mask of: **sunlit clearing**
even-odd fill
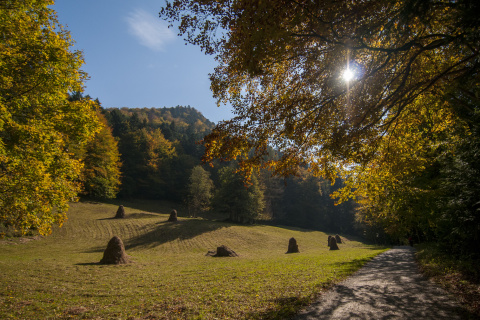
[[[349,81],[353,79],[354,77],[354,73],[351,69],[347,68],[343,73],[343,79],[348,82]]]

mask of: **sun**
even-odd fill
[[[342,76],[345,81],[348,82],[352,80],[353,79],[355,75],[353,71],[349,68],[346,68],[344,71]]]

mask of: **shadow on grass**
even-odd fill
[[[103,200],[100,202],[94,200],[84,199],[83,198],[82,202],[95,204],[108,204],[117,206],[121,205],[135,210],[144,211],[161,214],[168,214],[174,209],[178,210],[179,216],[186,216],[186,210],[182,204],[177,203],[164,200],[157,200],[135,199],[113,199]]]
[[[354,260],[346,262],[339,262],[332,265],[334,265],[336,270],[340,270],[344,273],[350,274],[355,272],[358,270],[373,259],[373,257],[369,258],[355,259]]]
[[[113,220],[119,220],[126,219],[124,220],[131,219],[135,219],[154,218],[158,218],[160,214],[141,212],[136,213],[126,214],[124,218],[116,218],[115,216],[106,218],[103,218],[97,219],[98,221]]]
[[[230,226],[230,223],[193,219],[186,220],[180,220],[176,222],[158,222],[153,230],[150,231],[125,241],[125,247],[127,250],[135,248],[146,248],[158,246],[175,240],[186,240],[194,238],[204,233],[206,233]]]
[[[295,297],[285,297],[281,298],[273,299],[275,306],[270,309],[271,310],[261,312],[253,313],[249,313],[248,319],[269,320],[287,319],[291,319],[299,310],[306,306],[310,303],[311,299],[307,297],[301,298],[293,296]]]
[[[313,292],[311,296],[301,297],[295,297],[297,296],[273,299],[275,306],[271,309],[267,311],[249,314],[248,319],[267,319],[271,320],[284,319],[294,319],[297,314],[303,309],[315,301],[317,296],[328,291],[340,282],[342,278],[329,278],[317,285],[315,292]],[[347,262],[337,263],[333,264],[336,268],[340,269],[347,274],[352,274],[360,269],[367,263],[373,259],[371,258],[364,258],[362,259],[357,259]]]
[[[81,266],[92,266],[103,265],[99,262],[87,262],[85,263],[77,263],[74,265]]]
[[[126,250],[130,250],[136,248],[141,248],[146,249],[151,248],[177,240],[186,240],[194,238],[204,233],[206,233],[231,226],[231,224],[224,222],[211,221],[198,219],[187,219],[174,222],[162,221],[156,223],[152,229],[143,233],[128,239],[122,239]],[[102,252],[106,249],[107,242],[105,246],[92,248],[86,253]],[[113,218],[107,218],[101,220],[116,220]]]

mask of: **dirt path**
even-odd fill
[[[420,274],[414,258],[414,249],[409,247],[397,247],[379,255],[351,277],[336,286],[321,296],[320,300],[298,314],[295,320],[324,319],[446,319],[462,319],[460,307],[455,303],[453,298],[425,278]]]

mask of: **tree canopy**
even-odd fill
[[[175,0],[166,3],[159,15],[171,23],[180,22],[179,30],[188,42],[200,46],[206,53],[215,55],[219,65],[211,76],[211,88],[219,104],[229,102],[233,106],[235,118],[219,123],[204,142],[206,148],[205,161],[216,158],[237,159],[242,170],[248,174],[256,167],[268,168],[281,175],[295,174],[304,165],[314,173],[333,180],[340,175],[346,179],[346,188],[336,194],[342,201],[354,196],[362,205],[364,220],[381,225],[391,234],[411,233],[417,223],[424,237],[429,232],[439,234],[441,215],[435,200],[444,194],[439,186],[448,179],[441,175],[442,159],[452,156],[460,141],[472,141],[472,122],[478,109],[480,31],[479,2],[468,0],[380,0],[364,1],[214,0],[201,1]],[[270,146],[279,153],[277,158],[267,157]],[[480,231],[471,231],[468,237],[479,238]],[[350,80],[343,77],[346,69],[351,72]]]
[[[199,212],[205,211],[209,209],[211,200],[213,196],[214,183],[210,178],[210,174],[205,170],[201,166],[197,165],[192,170],[189,181],[188,190],[188,195],[187,200],[189,212],[195,218]]]
[[[47,7],[54,2],[45,0],[35,1],[29,0],[19,1],[8,0],[0,2],[0,214],[0,223],[24,233],[35,229],[41,234],[48,234],[53,223],[62,224],[65,220],[69,201],[75,199],[80,187],[78,179],[82,166],[80,159],[76,158],[73,151],[84,145],[99,129],[94,102],[88,100],[68,101],[69,93],[82,90],[83,82],[87,75],[80,70],[83,60],[80,52],[72,50],[72,41],[68,33],[58,23],[54,11]]]
[[[261,164],[267,145],[273,145],[282,155],[281,160],[268,163],[281,173],[289,173],[293,166],[306,162],[315,170],[332,177],[339,168],[352,162],[364,163],[375,157],[378,146],[385,135],[394,133],[403,117],[419,107],[414,103],[422,98],[424,107],[429,109],[453,82],[477,74],[479,41],[478,20],[473,14],[480,4],[474,1],[429,1],[419,0],[389,1],[353,1],[340,3],[333,1],[197,1],[178,0],[167,3],[160,15],[171,21],[180,21],[180,31],[188,42],[199,45],[206,53],[215,54],[219,64],[211,76],[213,93],[220,103],[228,101],[233,105],[236,117],[219,125],[206,141],[208,161],[214,157],[240,158],[246,164]],[[349,82],[343,81],[341,74],[347,67],[354,71],[355,77]],[[256,152],[254,157],[247,157],[252,147]]]
[[[97,116],[102,127],[93,138],[87,144],[82,157],[84,166],[81,177],[83,185],[83,194],[90,197],[100,199],[110,199],[115,198],[119,190],[121,182],[120,179],[121,175],[120,166],[121,168],[120,156],[118,148],[118,143],[115,139],[104,115],[98,109]]]

